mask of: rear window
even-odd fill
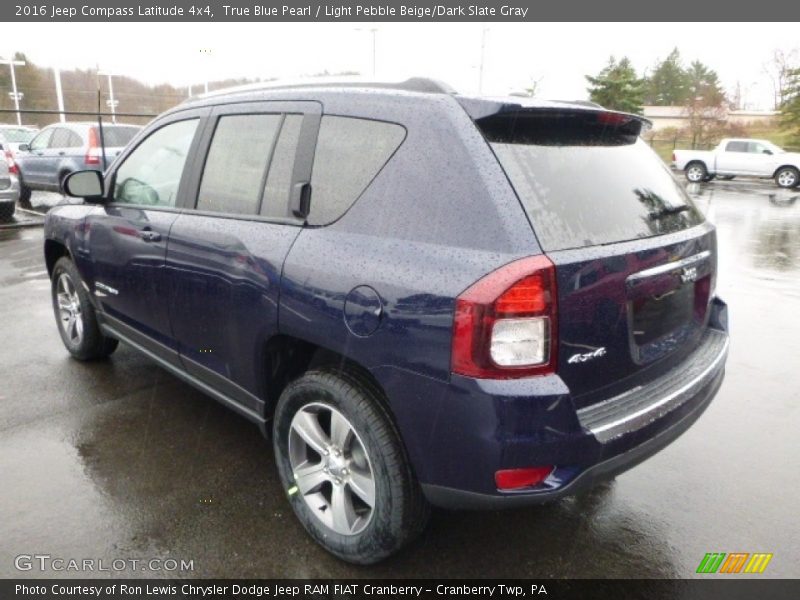
[[[133,127],[103,125],[103,133],[106,147],[123,147],[127,145],[139,131],[139,128]]]
[[[493,116],[477,121],[516,191],[544,250],[550,251],[614,243],[665,234],[693,227],[703,221],[703,217],[657,155],[638,136],[641,124],[631,119],[618,119],[611,113],[577,112],[562,114],[533,114]]]

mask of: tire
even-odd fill
[[[800,182],[800,173],[795,167],[782,167],[775,173],[774,180],[778,186],[785,189],[790,189],[797,186]]]
[[[0,205],[0,223],[12,222],[15,212],[15,202],[2,202]]]
[[[64,189],[64,185],[65,179],[72,173],[68,172],[64,172],[59,175],[59,193],[63,195],[66,195]]]
[[[30,203],[32,193],[31,189],[25,185],[21,177],[19,179],[20,193],[18,202],[21,208],[32,209],[31,201]]]
[[[419,535],[427,523],[429,507],[413,474],[397,432],[379,400],[380,392],[361,377],[348,371],[320,369],[310,371],[286,387],[277,404],[273,424],[273,445],[280,478],[295,514],[313,539],[331,553],[345,561],[357,564],[373,564],[395,553]]]
[[[705,181],[708,176],[707,170],[704,164],[700,162],[692,162],[687,165],[685,169],[685,176],[688,181],[692,183],[699,183]]]
[[[118,347],[118,341],[103,335],[98,325],[93,305],[91,304],[88,293],[83,286],[78,272],[73,262],[68,257],[62,257],[55,264],[51,280],[51,293],[54,312],[59,332],[66,348],[74,358],[84,361],[100,359],[109,356]]]

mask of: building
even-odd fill
[[[670,128],[681,129],[686,128],[689,124],[687,109],[682,106],[643,106],[643,115],[653,122],[653,131]],[[713,116],[726,123],[744,126],[759,124],[766,124],[778,116],[778,111],[746,110],[727,110],[717,113]]]

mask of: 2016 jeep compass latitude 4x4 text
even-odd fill
[[[397,84],[334,83],[240,88],[191,100],[162,115],[137,135],[103,175],[93,171],[73,173],[64,184],[68,194],[86,198],[85,204],[58,206],[47,215],[45,253],[57,323],[67,350],[81,361],[106,357],[123,341],[260,426],[271,437],[277,466],[289,503],[309,534],[333,554],[351,562],[372,563],[394,553],[423,529],[431,505],[453,508],[494,508],[525,505],[561,498],[637,464],[675,439],[701,415],[722,383],[728,344],[726,305],[715,296],[716,232],[639,135],[645,120],[581,103],[461,96],[437,81],[414,79]]]

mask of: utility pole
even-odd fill
[[[483,27],[481,35],[481,50],[480,54],[479,75],[478,90],[478,94],[481,95],[483,90],[483,85],[484,67],[485,57],[486,35],[489,30],[489,27]]]
[[[57,66],[54,69],[54,73],[56,88],[58,108],[60,116],[60,122],[64,123],[65,121],[64,104],[61,81],[60,70]]]
[[[114,97],[112,76],[112,72],[109,71],[105,72],[98,72],[98,75],[103,75],[107,76],[109,91],[109,99],[105,102],[110,108],[112,116],[112,123],[116,123],[116,119],[115,110],[118,103]]]
[[[12,87],[12,91],[8,95],[14,100],[18,126],[22,126],[19,102],[24,96],[24,93],[18,92],[16,83],[15,70],[15,66],[24,66],[27,64],[23,61],[14,60],[13,59],[0,59],[0,63],[9,65],[11,73]]]

